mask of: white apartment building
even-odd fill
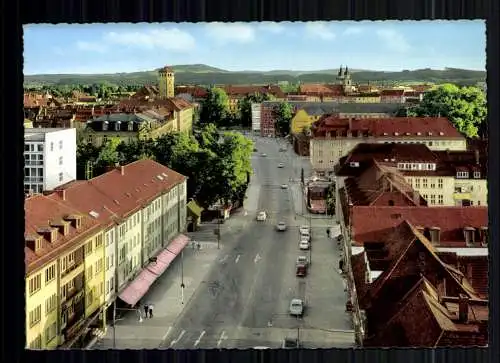
[[[251,110],[252,128],[252,132],[256,133],[260,133],[261,125],[261,104],[259,103],[252,103],[251,106]]]
[[[115,295],[116,288],[116,284],[115,280],[117,264],[117,255],[115,254],[116,248],[116,237],[115,239],[116,232],[116,228],[113,226],[104,233],[105,247],[105,303],[109,306],[112,302]]]
[[[357,145],[361,143],[392,143],[415,144],[425,144],[432,150],[450,150],[461,151],[467,149],[466,139],[456,130],[446,118],[407,118],[403,117],[395,118],[367,119],[341,119],[329,116],[325,116],[312,126],[312,137],[310,141],[310,158],[313,170],[319,174],[333,174],[333,170],[339,159],[349,153]]]
[[[39,193],[47,190],[51,190],[63,184],[76,180],[76,128],[29,128],[25,130],[25,145],[24,149],[25,167],[24,188],[26,192]]]

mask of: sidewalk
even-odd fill
[[[194,250],[188,247],[183,252],[183,267],[185,287],[183,297],[181,291],[181,257],[179,256],[156,282],[141,300],[144,303],[150,303],[154,305],[154,317],[150,319],[144,319],[140,322],[136,313],[132,312],[125,314],[124,318],[116,322],[116,349],[153,349],[158,348],[160,344],[168,335],[169,331],[184,308],[206,275],[220,251],[216,249],[208,249]],[[95,345],[92,349],[113,349],[113,328],[109,326],[105,335]]]

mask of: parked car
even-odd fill
[[[267,215],[265,211],[260,211],[259,213],[258,211],[257,218],[256,216],[257,221],[265,221],[267,217]]]
[[[305,277],[307,274],[307,265],[305,264],[297,264],[296,269],[296,276],[299,277]]]
[[[307,241],[301,240],[303,241],[300,241],[299,245],[299,249],[302,250],[309,250],[310,248],[310,243]]]
[[[262,158],[263,157],[267,157],[267,154],[265,153],[261,153]]]
[[[285,222],[280,221],[282,222],[279,222],[276,227],[278,231],[286,231],[287,227],[285,223]]]
[[[311,236],[309,231],[302,231],[300,234],[300,238],[305,240],[309,241],[311,240]]]
[[[287,150],[287,148],[286,147],[282,147],[278,150],[281,152],[286,152]]]
[[[288,185],[286,184],[282,184],[281,187],[281,189],[288,189]]]
[[[290,315],[295,316],[303,316],[304,312],[304,304],[302,299],[295,298],[291,300],[289,310]]]
[[[307,256],[302,255],[297,257],[297,262],[296,260],[297,265],[302,264],[306,265],[307,267],[309,264],[309,260]]]
[[[284,163],[279,163],[278,166],[278,168],[284,168]]]
[[[303,225],[299,227],[299,230],[300,234],[306,234],[304,233],[310,234],[310,230],[309,226],[305,225]]]
[[[301,347],[300,343],[297,338],[284,338],[282,342],[282,349],[296,349]]]

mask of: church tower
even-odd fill
[[[158,87],[159,85],[159,98],[163,99],[170,98],[174,97],[174,86],[175,88],[174,79],[174,70],[170,67],[166,66],[166,67],[160,69],[159,72]]]

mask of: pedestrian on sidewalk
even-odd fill
[[[149,309],[149,305],[147,304],[144,305],[145,318],[149,317],[148,316]]]
[[[154,307],[153,304],[149,304],[148,307],[149,305],[149,317],[152,318],[153,318],[153,311]]]

